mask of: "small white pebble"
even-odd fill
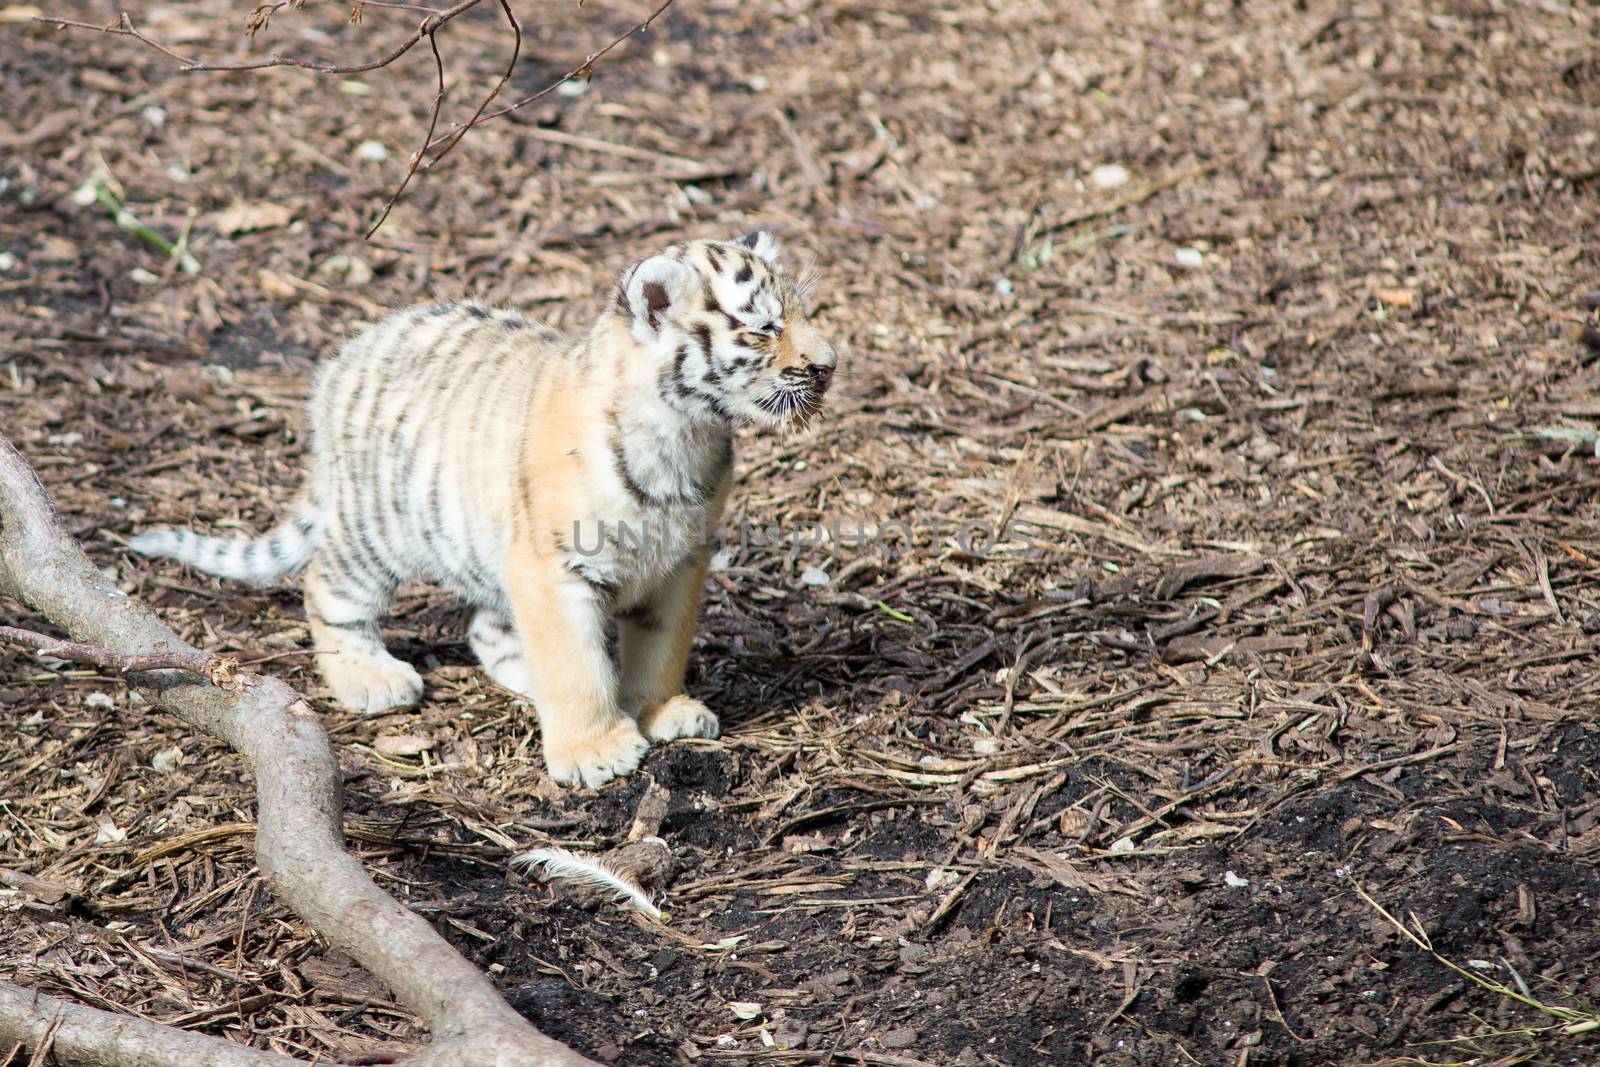
[[[20,264],[20,260],[12,253],[8,251],[0,252],[0,273],[9,273],[15,270]]]
[[[114,699],[108,694],[101,692],[94,692],[87,695],[84,700],[84,707],[94,709],[110,709],[114,707]]]
[[[1188,269],[1198,269],[1204,265],[1204,255],[1200,250],[1192,247],[1183,247],[1175,250],[1174,257],[1179,265]]]
[[[589,81],[580,79],[563,82],[557,90],[558,94],[567,97],[577,97],[586,93],[589,88]]]
[[[365,140],[358,145],[355,150],[355,155],[362,160],[377,163],[385,162],[389,157],[391,151],[381,142],[374,140]]]
[[[143,267],[136,267],[128,272],[128,277],[137,284],[144,285],[155,285],[160,284],[161,278]]]
[[[1240,888],[1247,887],[1249,883],[1248,879],[1237,875],[1232,870],[1225,871],[1223,880],[1227,886],[1234,888]]]
[[[95,840],[97,844],[119,843],[125,840],[127,836],[127,832],[109,821],[100,824]]]
[[[167,113],[164,108],[152,105],[143,109],[141,113],[142,118],[152,127],[160,130],[164,125],[167,117]]]
[[[999,742],[995,738],[985,737],[974,740],[972,747],[975,753],[981,755],[991,755],[997,753],[1000,748]]]
[[[823,570],[815,566],[806,566],[801,575],[801,582],[805,585],[815,587],[826,586],[829,582],[831,577]]]
[[[78,432],[74,431],[65,433],[50,435],[48,441],[52,445],[69,447],[81,443],[83,439],[83,435]]]
[[[1111,189],[1126,184],[1130,177],[1129,170],[1120,164],[1103,164],[1095,167],[1089,175],[1089,183],[1097,189]]]
[[[728,1006],[735,1017],[745,1021],[753,1020],[762,1014],[762,1005],[756,1002],[732,1001]]]
[[[996,292],[1002,295],[1011,295],[1014,291],[1014,283],[1008,278],[999,278],[995,283],[995,288]]]
[[[320,275],[342,277],[350,286],[363,286],[371,282],[374,276],[372,268],[362,257],[345,254],[338,254],[330,257],[318,266],[316,273]]]
[[[708,569],[714,572],[727,570],[731,563],[731,555],[725,548],[715,553],[708,562]]]
[[[183,751],[179,748],[174,746],[157,751],[152,757],[151,766],[155,771],[165,773],[175,770],[183,763]]]

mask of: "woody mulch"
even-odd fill
[[[537,1025],[601,1058],[629,1064],[1303,1064],[1596,1062],[1594,1036],[1545,1007],[1590,1011],[1600,959],[1597,784],[1596,271],[1600,62],[1593,9],[1569,3],[952,4],[679,1],[650,33],[605,57],[590,84],[473,131],[446,162],[418,177],[372,242],[361,241],[419,143],[434,89],[431,57],[341,80],[288,71],[184,76],[135,41],[41,30],[1,7],[0,419],[97,560],[197,646],[256,661],[317,699],[345,766],[351,844],[380,879],[477,960]],[[576,328],[593,315],[615,271],[672,239],[774,227],[822,277],[817,315],[845,356],[828,415],[803,433],[743,433],[727,549],[710,581],[689,687],[723,713],[725,738],[659,748],[633,780],[591,793],[546,784],[531,713],[472,667],[457,606],[426,587],[402,596],[388,632],[429,683],[420,709],[366,720],[333,709],[317,685],[295,588],[248,589],[128,555],[124,539],[153,523],[264,529],[297,488],[307,379],[318,355],[389,306],[475,294]],[[0,972],[62,996],[310,1057],[379,1059],[421,1042],[414,1019],[270,898],[251,863],[252,793],[234,756],[132,700],[121,680],[7,648],[0,660]],[[674,857],[655,877],[671,923],[652,926],[507,873],[510,853],[544,843],[601,852],[655,833]],[[528,6],[516,90],[530,93],[647,12],[642,4]],[[411,30],[411,14],[314,5],[278,13],[255,47],[350,58]],[[447,120],[469,113],[510,55],[492,4],[442,31]],[[245,12],[169,3],[134,13],[149,32],[197,53],[226,54]],[[191,275],[72,193],[98,172],[126,210],[197,258]],[[111,9],[70,3],[51,12],[103,22]],[[38,624],[10,603],[0,621]]]

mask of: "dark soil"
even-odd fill
[[[385,886],[427,915],[548,1033],[613,1063],[1259,1065],[1600,1062],[1600,1039],[1509,995],[1587,1013],[1600,980],[1597,463],[1600,25],[1591,6],[1558,1],[955,4],[679,1],[652,32],[600,61],[591,86],[483,127],[413,185],[374,241],[361,241],[420,139],[434,90],[428,53],[350,80],[289,71],[179,76],[163,56],[126,39],[43,30],[0,6],[0,420],[96,559],[199,647],[238,652],[321,700],[295,587],[243,588],[128,555],[124,539],[155,523],[263,529],[296,491],[307,379],[317,357],[386,307],[473,293],[573,327],[588,321],[617,270],[668,241],[773,226],[822,277],[817,316],[845,355],[830,413],[805,433],[742,437],[732,545],[710,584],[689,688],[724,714],[725,738],[657,749],[636,778],[592,793],[546,783],[532,714],[472,667],[458,607],[428,588],[402,597],[389,633],[430,686],[419,710],[364,720],[321,703],[346,770],[351,842]],[[396,1051],[426,1040],[410,1015],[270,898],[251,863],[252,791],[235,757],[130,698],[120,681],[7,650],[0,668],[0,974],[79,1001],[325,1060]],[[507,872],[511,852],[544,843],[601,852],[623,843],[649,786],[667,789],[665,928]],[[529,92],[644,15],[640,3],[518,6],[527,34],[515,86]],[[313,4],[280,11],[255,47],[351,58],[409,32],[414,14]],[[488,5],[442,32],[449,120],[469,113],[510,56],[504,28]],[[199,54],[225,54],[246,12],[178,2],[134,13],[149,32]],[[201,272],[187,275],[72,192],[99,169],[134,216],[172,240],[186,229]],[[421,757],[378,758],[372,742],[399,732],[432,744]],[[868,546],[849,536],[863,522],[906,525]],[[101,22],[112,8],[66,3],[51,10]],[[0,602],[0,622],[40,625],[22,606]],[[956,536],[964,522],[1009,536]]]

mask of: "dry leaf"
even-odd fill
[[[415,756],[434,747],[434,741],[428,737],[416,734],[388,734],[377,737],[374,743],[375,750],[381,755],[388,757]]]
[[[247,203],[240,201],[216,215],[211,226],[218,234],[229,236],[241,233],[280,228],[288,225],[294,216],[292,210],[285,205],[266,202]]]

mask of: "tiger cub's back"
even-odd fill
[[[400,580],[420,579],[440,583],[480,603],[500,600],[500,569],[512,522],[510,494],[532,394],[571,342],[553,328],[473,303],[450,303],[399,311],[357,335],[319,369],[309,409],[315,500],[324,509],[334,541]]]

